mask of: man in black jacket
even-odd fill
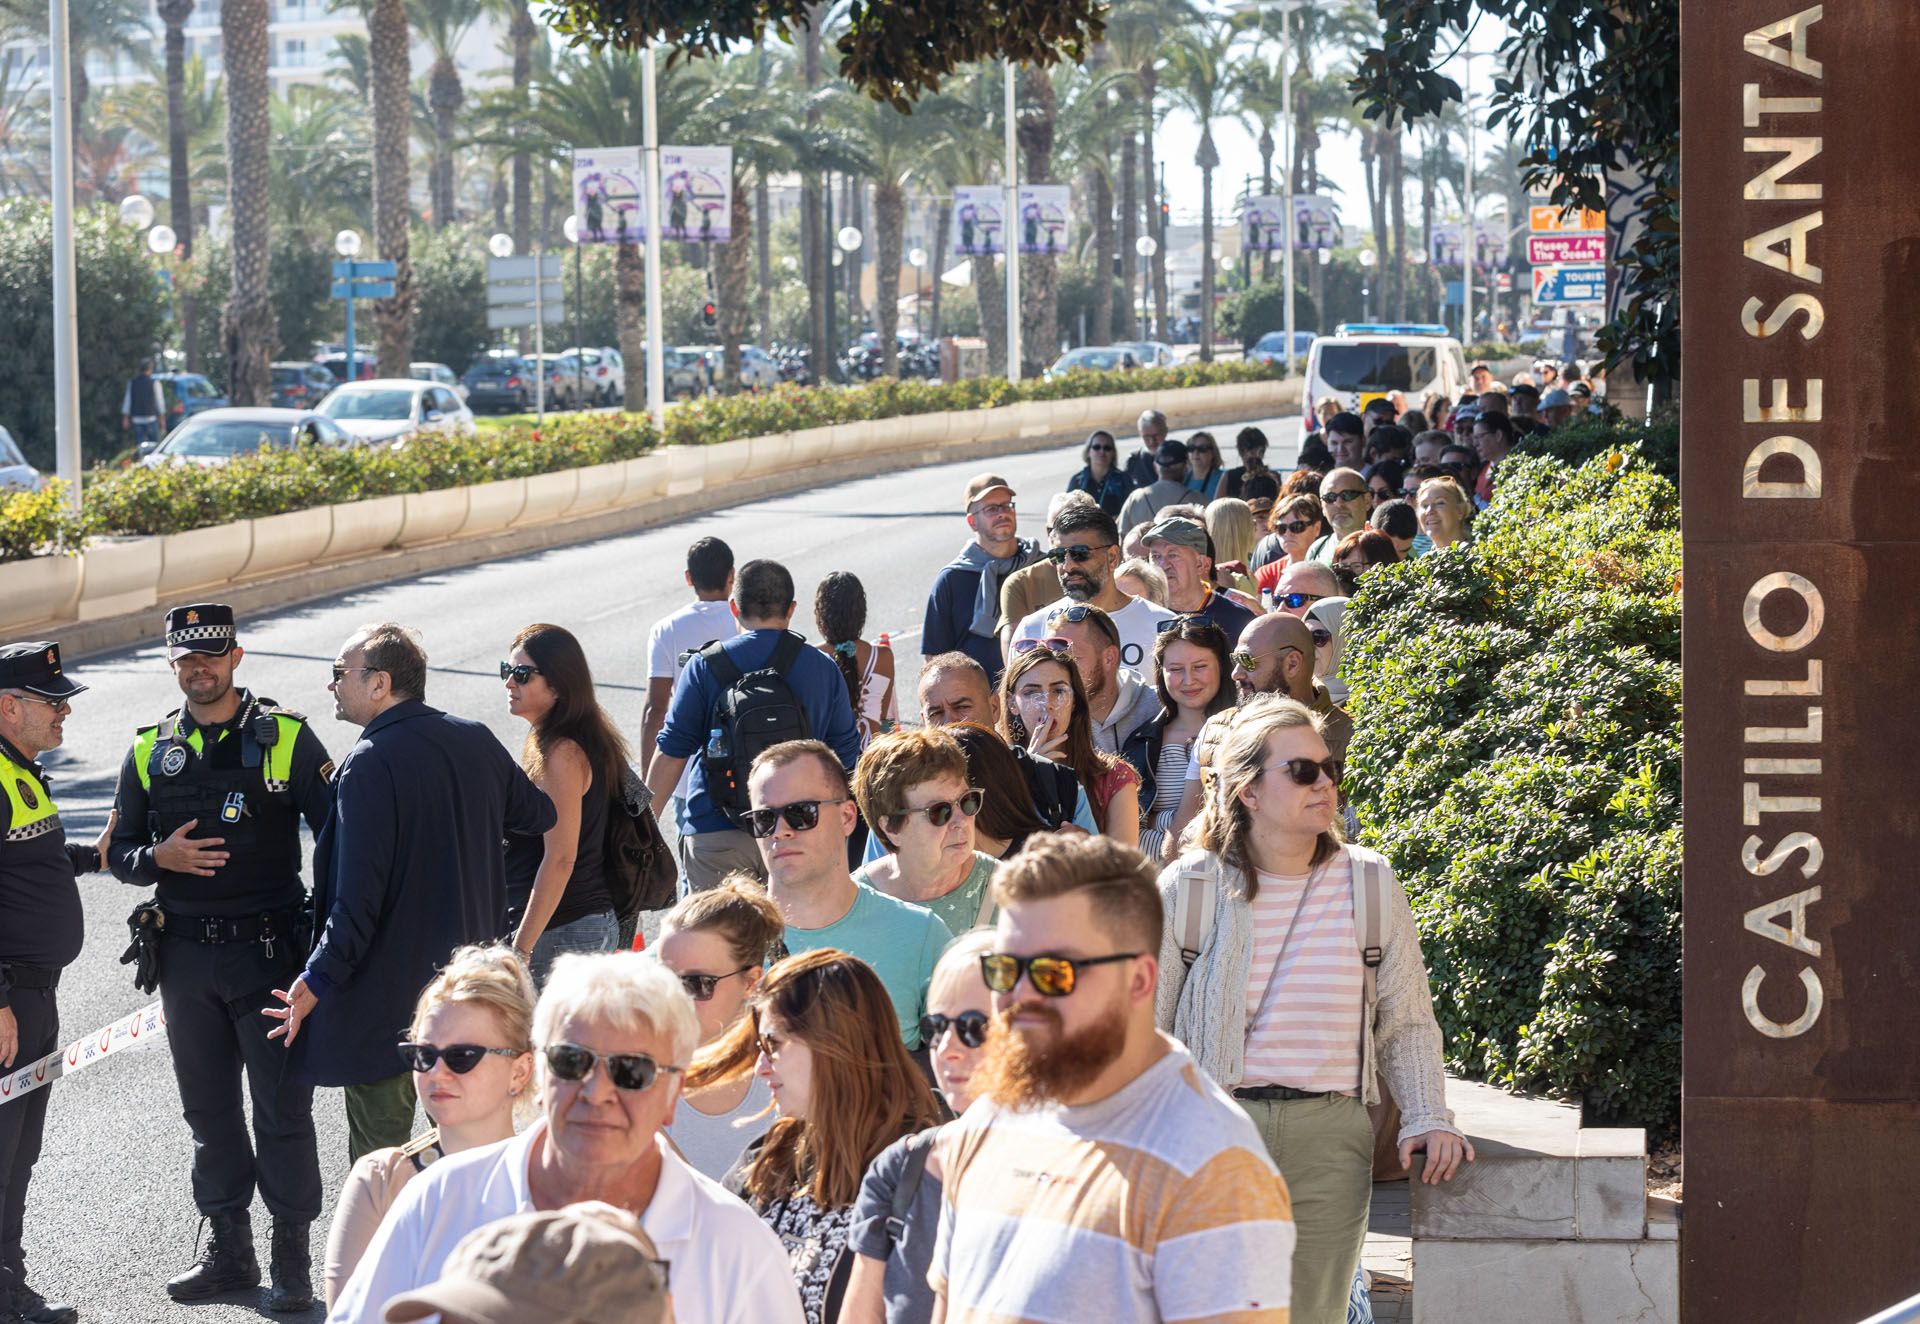
[[[506,831],[537,837],[555,825],[556,809],[485,726],[429,707],[424,701],[428,659],[413,631],[392,623],[364,627],[347,641],[332,668],[337,717],[363,726],[363,737],[338,768],[335,813],[318,840],[315,855],[317,943],[302,973],[265,1014],[284,1023],[272,1033],[293,1050],[295,1077],[314,1084],[345,1086],[351,1156],[407,1143],[416,1106],[412,1081],[396,1052],[420,991],[457,946],[502,938],[507,907],[503,842]]]

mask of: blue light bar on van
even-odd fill
[[[1452,333],[1446,326],[1438,324],[1397,324],[1352,323],[1337,325],[1334,334],[1342,336],[1365,335],[1413,336],[1447,337]]]

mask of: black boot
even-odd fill
[[[295,1312],[309,1310],[314,1302],[311,1278],[311,1259],[309,1246],[310,1224],[274,1218],[272,1227],[270,1261],[271,1288],[266,1308],[276,1312]]]
[[[244,1211],[210,1216],[211,1233],[194,1266],[167,1282],[167,1294],[175,1301],[191,1301],[256,1288],[262,1280],[253,1243],[249,1215]]]
[[[13,1308],[27,1324],[73,1324],[78,1318],[78,1310],[69,1304],[48,1302],[40,1293],[24,1284],[15,1289],[13,1296]]]

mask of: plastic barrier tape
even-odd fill
[[[49,1084],[62,1076],[84,1069],[109,1056],[160,1038],[166,1032],[166,1020],[159,1001],[155,1002],[98,1030],[35,1062],[21,1066],[0,1078],[0,1107]]]

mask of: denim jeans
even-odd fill
[[[159,438],[159,421],[154,419],[140,420],[131,420],[131,430],[133,439],[136,445],[152,442],[157,442]]]
[[[592,953],[613,951],[617,943],[618,927],[614,913],[610,910],[587,916],[544,931],[534,946],[530,968],[536,986],[543,986],[555,960],[562,954],[579,952]]]

